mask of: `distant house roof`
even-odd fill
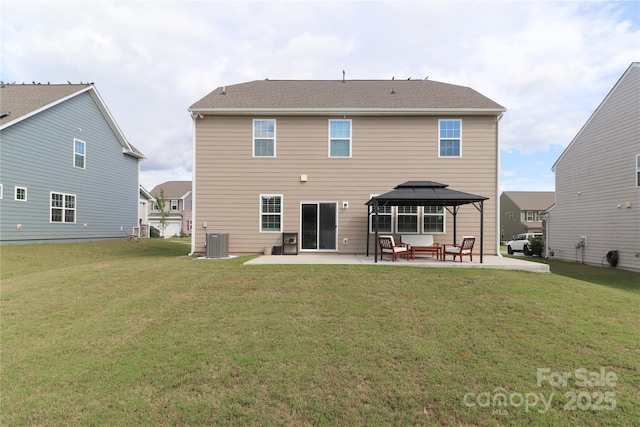
[[[168,181],[154,187],[151,191],[151,194],[157,199],[160,195],[161,188],[164,190],[164,197],[167,199],[181,199],[186,197],[192,190],[192,181]]]
[[[531,191],[506,191],[502,193],[515,203],[522,211],[543,211],[547,209],[555,203],[555,192]]]
[[[227,86],[219,87],[190,107],[192,113],[238,114],[265,111],[295,114],[319,114],[339,111],[354,114],[443,114],[462,111],[468,114],[485,115],[499,115],[506,111],[504,107],[469,87],[460,86],[428,80],[261,80]]]
[[[1,84],[0,89],[0,130],[7,128],[47,109],[85,92],[90,94],[103,114],[123,148],[123,152],[143,160],[144,155],[135,147],[127,141],[93,84]]]

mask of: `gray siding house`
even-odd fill
[[[0,242],[5,243],[82,240],[119,238],[132,233],[138,224],[139,186],[139,163],[145,157],[126,140],[95,88],[92,84],[38,85],[4,85],[0,89]]]
[[[548,211],[547,230],[547,249],[550,257],[596,265],[607,265],[607,253],[617,251],[619,268],[640,271],[640,63],[633,62],[581,129],[551,169],[556,173],[556,204]]]
[[[555,202],[555,193],[542,191],[504,191],[500,197],[500,217],[501,239],[503,242],[511,239],[514,235],[522,233],[542,233],[542,222],[545,211]]]

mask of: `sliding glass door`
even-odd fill
[[[301,225],[302,230],[301,250],[336,250],[337,246],[337,202],[319,202],[317,203],[303,203],[301,207]]]

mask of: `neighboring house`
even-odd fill
[[[140,195],[138,212],[138,216],[139,226],[134,234],[141,238],[145,238],[150,237],[149,230],[150,225],[149,222],[149,213],[155,201],[154,197],[140,184]]]
[[[144,157],[124,136],[93,84],[68,84],[60,85],[38,84],[2,84],[0,90],[0,242],[6,243],[119,238],[132,233],[138,222],[139,178],[139,163]]]
[[[542,222],[545,212],[555,201],[555,192],[531,191],[505,191],[500,196],[500,219],[501,241],[509,241],[514,235],[524,233],[542,233]]]
[[[547,241],[548,255],[556,258],[598,265],[607,265],[607,253],[617,251],[619,268],[640,271],[640,63],[634,62],[629,67],[571,142],[552,167],[556,177],[556,204],[548,210],[547,229],[548,234]]]
[[[169,237],[187,235],[191,234],[192,224],[192,181],[168,181],[158,185],[151,191],[155,203],[150,204],[149,223],[160,231],[160,235],[164,237]],[[161,214],[158,208],[157,201],[161,195],[161,190],[164,190],[164,196],[166,203],[166,210],[168,214],[163,231],[161,224]]]
[[[265,248],[282,245],[284,232],[298,252],[363,253],[369,248],[373,254],[374,236],[368,229],[371,220],[366,203],[372,196],[382,194],[407,181],[434,181],[449,185],[451,189],[488,197],[484,205],[486,253],[497,254],[498,124],[505,108],[471,88],[425,80],[383,80],[291,81],[263,80],[217,88],[189,108],[194,120],[194,221],[192,253],[205,253],[206,233],[223,233],[228,235],[229,252],[239,254],[262,252]],[[442,207],[404,207],[383,207],[381,231],[388,234],[433,234],[435,241],[450,244],[453,239],[452,214]],[[479,235],[480,227],[477,210],[470,204],[461,208],[457,216],[457,235]],[[298,240],[287,233],[298,233]]]

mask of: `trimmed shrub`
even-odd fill
[[[541,257],[542,255],[543,246],[542,237],[540,236],[536,236],[531,238],[530,239],[530,245],[529,249],[531,254],[537,256]]]

